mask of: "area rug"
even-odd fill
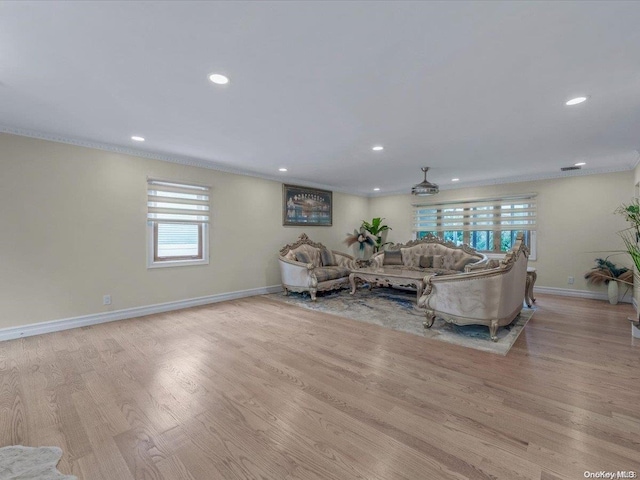
[[[416,293],[392,288],[375,288],[370,290],[360,287],[354,295],[350,295],[348,290],[332,291],[318,294],[317,302],[311,302],[308,295],[292,293],[288,296],[278,293],[266,295],[266,297],[311,310],[319,311],[421,336],[466,347],[502,355],[506,355],[533,314],[535,310],[524,307],[522,311],[510,325],[498,329],[498,342],[491,341],[488,327],[479,325],[459,326],[447,323],[437,318],[430,330],[423,327],[425,317],[424,310],[416,308]]]
[[[75,476],[61,474],[56,467],[62,455],[62,450],[57,447],[39,447],[9,446],[0,448],[0,479],[7,480],[78,480]]]

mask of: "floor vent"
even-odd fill
[[[581,168],[581,166],[571,166],[567,167],[561,167],[561,171],[567,171],[576,170],[580,170]]]

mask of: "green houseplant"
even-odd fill
[[[640,270],[640,200],[636,198],[630,203],[621,205],[616,209],[615,213],[623,216],[629,225],[628,228],[618,232],[622,239],[626,248],[626,252],[630,255],[635,267],[635,276],[637,281]],[[640,337],[640,319],[637,313],[635,318],[631,320],[633,325],[632,332],[634,336]]]
[[[633,272],[625,267],[617,267],[614,263],[610,261],[608,256],[607,258],[595,258],[596,266],[584,275],[588,283],[594,285],[602,285],[603,283],[608,286],[609,303],[613,304],[618,304],[618,282],[628,285],[633,285]]]
[[[584,277],[587,281],[587,283],[595,285],[607,284],[613,280],[625,283],[632,283],[633,279],[633,274],[627,267],[618,267],[606,257],[605,259],[599,258],[595,258],[596,266],[584,275]]]
[[[374,252],[378,252],[386,245],[392,242],[385,242],[387,232],[392,229],[388,226],[383,224],[382,221],[385,219],[380,217],[374,217],[371,222],[363,220],[361,228],[370,233],[375,239]]]
[[[631,257],[636,268],[636,275],[640,270],[640,201],[636,198],[629,204],[624,204],[616,209],[615,213],[623,215],[630,225],[628,228],[621,231],[619,233],[625,245],[627,252]]]

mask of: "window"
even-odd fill
[[[480,251],[488,253],[500,253],[508,251],[513,247],[518,233],[523,232],[525,242],[532,252],[531,258],[535,260],[535,243],[536,211],[535,194],[520,196],[425,205],[414,205],[414,231],[418,239],[430,234],[459,245],[464,243]]]
[[[148,226],[148,267],[177,266],[199,264],[208,264],[209,259],[208,238],[209,208],[209,187],[175,182],[148,179],[148,212],[147,216]]]

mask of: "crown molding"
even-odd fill
[[[490,179],[474,182],[457,183],[456,185],[450,185],[440,186],[441,191],[455,190],[476,187],[537,181],[563,178],[622,172],[633,170],[640,162],[640,158],[634,161],[632,166],[629,164],[625,165],[599,168],[595,169],[585,169],[562,172],[547,172],[536,174]],[[369,197],[379,197],[391,195],[398,195],[405,194],[410,195],[410,188],[405,189],[369,195]]]
[[[327,190],[357,196],[369,198],[375,198],[393,195],[410,194],[410,188],[374,193],[373,192],[341,188],[326,184],[311,182],[303,179],[262,174],[257,172],[237,168],[219,162],[192,157],[171,154],[171,155],[112,144],[70,137],[63,135],[47,133],[4,125],[0,125],[0,133],[4,133],[105,151],[179,164],[268,180],[280,183],[294,184]],[[440,190],[444,191],[503,184],[507,184],[581,176],[621,172],[635,169],[640,163],[640,152],[635,151],[635,159],[625,165],[595,169],[583,169],[564,172],[546,172],[542,173],[491,179],[440,186]]]
[[[312,182],[301,179],[289,177],[284,178],[274,175],[268,175],[232,167],[226,164],[199,158],[171,154],[171,155],[94,141],[47,133],[4,125],[0,125],[0,133],[3,133],[49,141],[116,153],[150,159],[219,171],[233,174],[254,177],[281,183],[293,184],[359,196],[367,196],[345,189],[337,188],[331,185]]]

